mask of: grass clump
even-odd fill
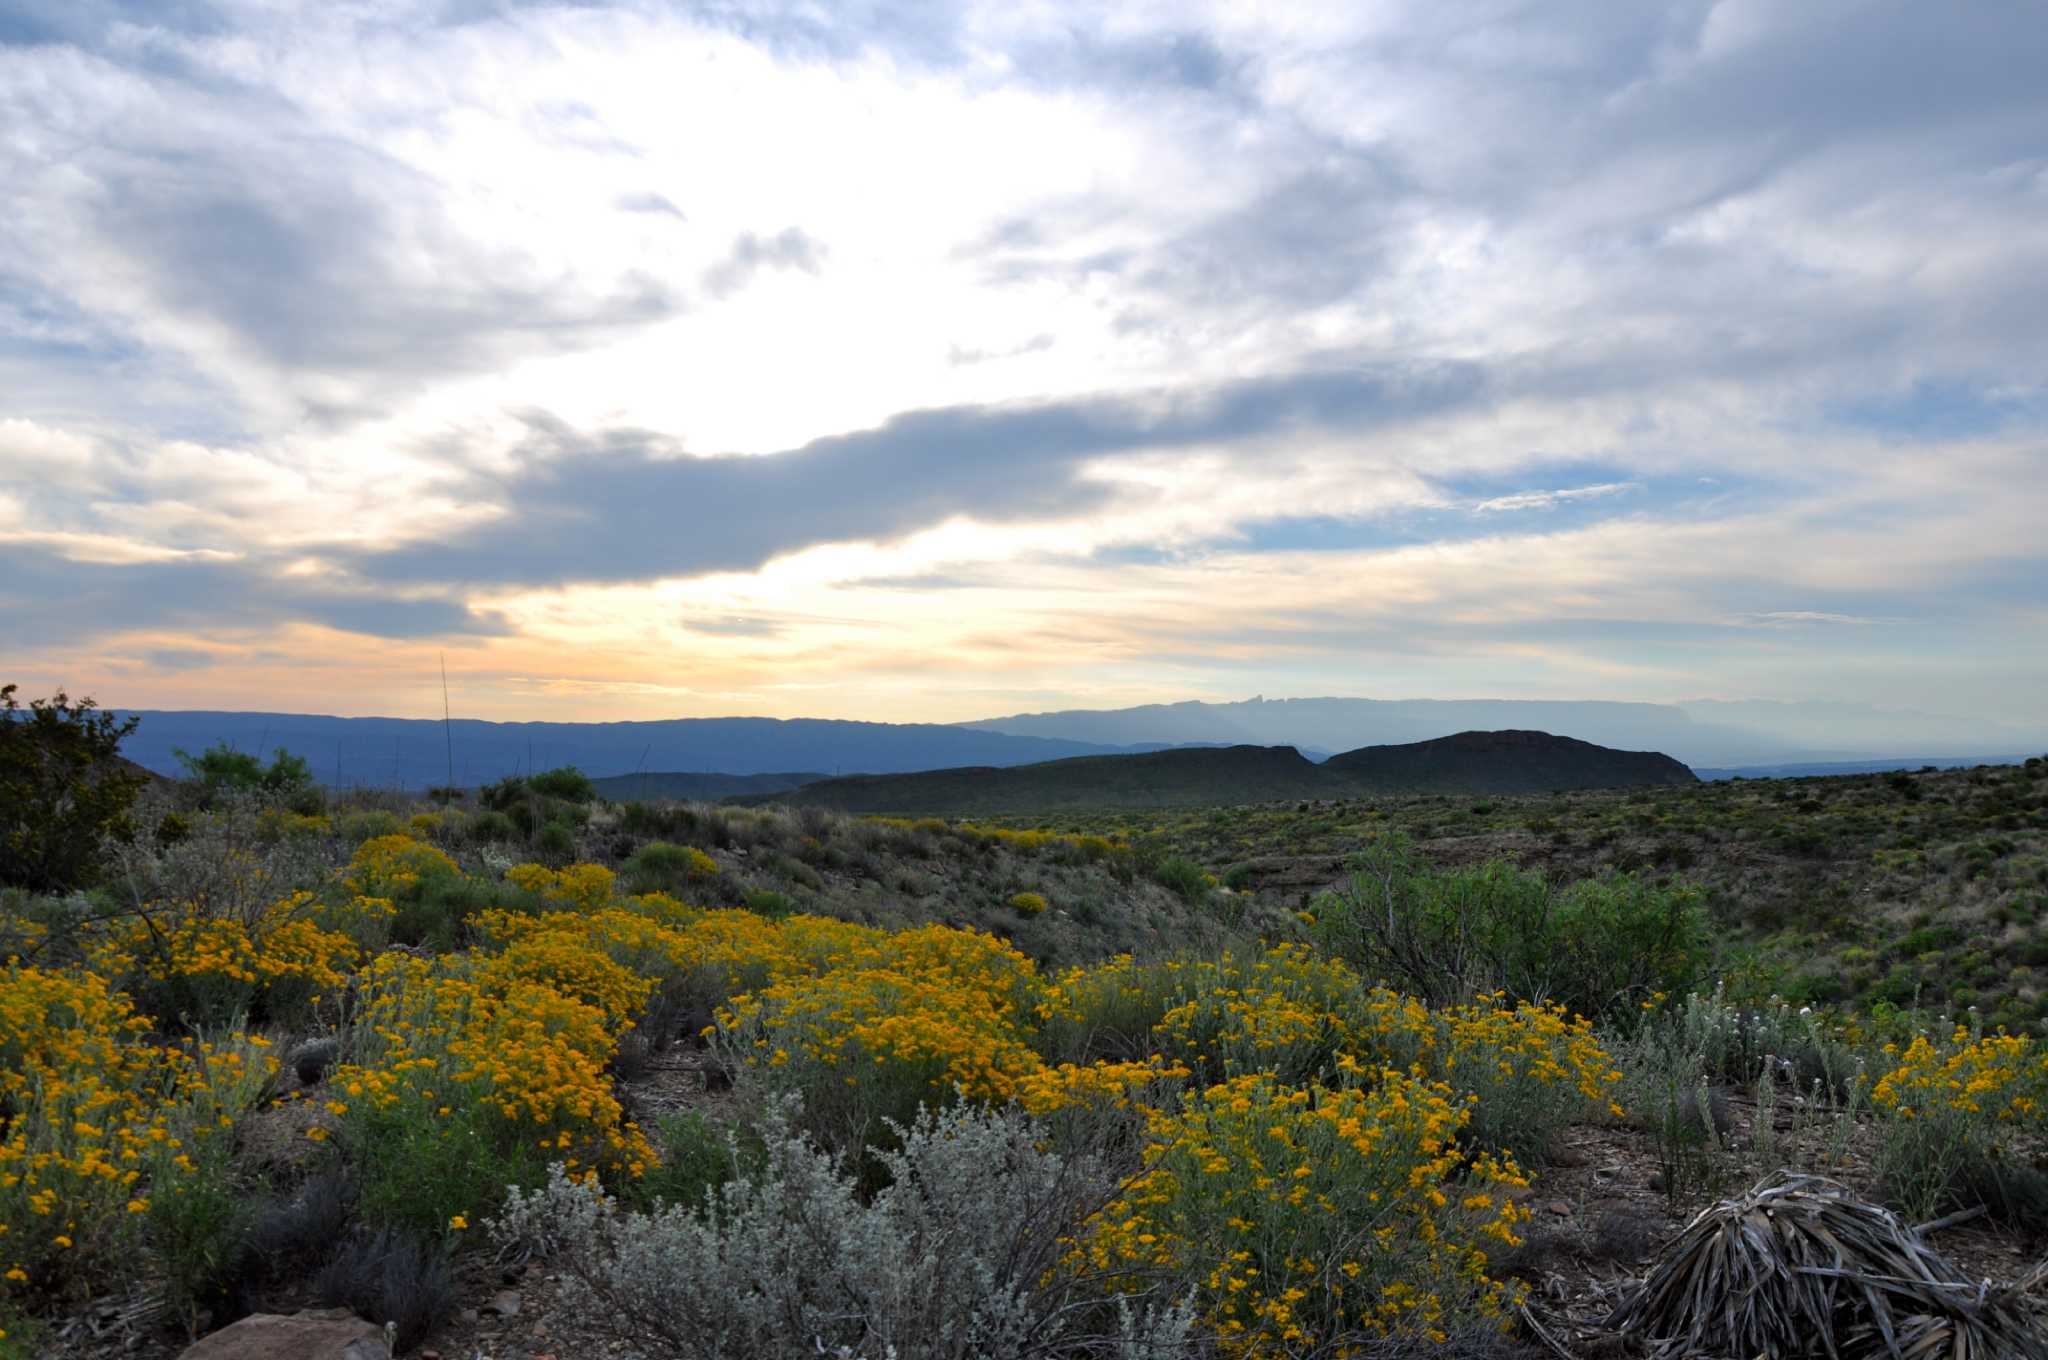
[[[447,1250],[434,1239],[388,1228],[347,1239],[314,1278],[315,1289],[325,1304],[349,1308],[361,1317],[395,1325],[395,1351],[409,1351],[455,1312],[456,1288]]]

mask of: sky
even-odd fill
[[[2048,10],[2031,5],[1748,1],[1297,4],[520,3],[515,0],[0,0],[0,678],[129,706],[439,716],[442,668],[463,717],[593,719],[745,714],[930,721],[1188,699],[1303,696],[1842,700],[2048,726]]]

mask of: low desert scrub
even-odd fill
[[[1080,1356],[1162,1360],[1189,1354],[1190,1312],[1172,1290],[1155,1281],[1127,1298],[1104,1298],[1069,1258],[1066,1241],[1122,1184],[1117,1166],[1109,1160],[1042,1151],[1038,1129],[1022,1114],[961,1110],[923,1116],[900,1132],[901,1149],[883,1156],[889,1184],[864,1202],[852,1174],[815,1144],[770,1122],[763,1169],[728,1181],[700,1205],[633,1213],[557,1169],[538,1192],[513,1191],[491,1232],[507,1248],[545,1256],[565,1276],[577,1321],[629,1347],[702,1360],[777,1360],[797,1354],[905,1360]]]

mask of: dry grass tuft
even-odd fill
[[[1854,1197],[1844,1186],[1825,1178],[1780,1172],[1748,1192],[1703,1210],[1666,1252],[1643,1286],[1606,1323],[1645,1343],[1660,1360],[1688,1355],[1878,1357],[1900,1360],[1975,1360],[1979,1357],[2048,1360],[2048,1339],[2033,1322],[2019,1290],[1969,1280],[1889,1211]]]

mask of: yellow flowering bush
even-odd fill
[[[202,1191],[204,1175],[224,1155],[232,1128],[274,1066],[260,1042],[236,1036],[219,1045],[167,1046],[147,1038],[152,1025],[100,977],[13,966],[0,970],[0,1302],[31,1293],[50,1295],[85,1287],[110,1273],[140,1249],[146,1222],[167,1220],[184,1196]]]
[[[1899,1119],[1925,1118],[1944,1113],[1963,1114],[1990,1126],[2029,1127],[2040,1118],[2043,1097],[2048,1095],[2048,1050],[2029,1037],[2001,1034],[1974,1038],[1968,1028],[1958,1026],[1943,1044],[1918,1035],[1902,1052],[1895,1043],[1884,1050],[1895,1064],[1878,1079],[1871,1093],[1872,1105]]]
[[[364,1211],[381,1221],[412,1223],[426,1231],[441,1231],[452,1216],[487,1211],[510,1177],[528,1183],[552,1160],[584,1174],[638,1175],[655,1157],[639,1128],[625,1120],[606,1069],[616,1044],[618,1024],[607,1012],[492,960],[426,960],[392,953],[377,959],[359,980],[360,1012],[352,1038],[352,1061],[329,1074],[328,1089],[339,1091],[350,1152],[364,1168]]]
[[[1032,961],[1007,942],[985,932],[932,925],[883,932],[858,928],[860,935],[846,935],[844,945],[829,957],[830,967],[886,969],[951,983],[983,993],[1013,1026],[1033,1024],[1049,992]],[[791,918],[801,923],[791,935],[815,928],[821,918]]]
[[[192,1027],[215,1026],[246,1016],[291,1020],[303,1016],[315,1000],[340,989],[360,953],[354,939],[317,924],[323,909],[311,893],[299,892],[236,915],[216,915],[190,904],[157,903],[133,915],[103,922],[86,949],[92,970],[140,998],[144,1008],[159,1019]]]
[[[1585,1018],[1567,1016],[1562,1006],[1510,1001],[1497,992],[1461,1006],[1432,1010],[1414,998],[1377,987],[1370,992],[1354,1026],[1365,1056],[1379,1064],[1407,1068],[1479,1098],[1466,1141],[1531,1159],[1541,1159],[1555,1135],[1571,1123],[1594,1113],[1621,1116],[1615,1093],[1623,1076]]]
[[[1526,1215],[1505,1192],[1527,1182],[1511,1161],[1482,1159],[1454,1184],[1463,1159],[1454,1139],[1467,1118],[1467,1103],[1444,1086],[1385,1071],[1372,1084],[1310,1089],[1250,1073],[1207,1089],[1176,1112],[1153,1115],[1145,1170],[1095,1216],[1074,1241],[1076,1263],[1134,1284],[1162,1272],[1198,1278],[1200,1307],[1230,1356],[1366,1353],[1372,1340],[1389,1336],[1443,1342],[1450,1328],[1476,1318],[1498,1324],[1516,1289],[1488,1276],[1489,1251],[1516,1243],[1515,1227]]]
[[[474,975],[484,990],[507,994],[520,983],[541,983],[557,992],[596,1009],[614,1033],[635,1023],[657,982],[615,961],[584,931],[542,931],[524,935],[480,963]]]
[[[506,871],[506,880],[538,896],[544,903],[584,910],[599,910],[611,901],[616,877],[610,869],[594,864],[578,863],[559,870],[536,864],[519,864]]]
[[[1170,965],[1177,995],[1187,998],[1164,1013],[1153,1029],[1154,1050],[1189,1065],[1205,1083],[1256,1073],[1270,1073],[1287,1082],[1300,1083],[1327,1072],[1349,1043],[1348,1015],[1356,1006],[1360,988],[1354,974],[1339,962],[1318,958],[1300,945],[1282,945],[1257,958],[1241,960],[1226,952],[1219,960]]]
[[[1889,1065],[1871,1088],[1871,1103],[1880,1127],[1878,1169],[1891,1194],[1910,1215],[1923,1217],[1945,1206],[1967,1207],[1974,1202],[1988,1203],[1995,1211],[2006,1208],[2009,1181],[2032,1179],[2024,1168],[2026,1155],[2048,1147],[2048,1120],[2043,1117],[2043,1102],[2048,1099],[2048,1050],[2031,1038],[2004,1034],[1984,1036],[1958,1025],[1944,1040],[1918,1035],[1902,1049],[1894,1042],[1883,1047]]]
[[[988,991],[955,978],[860,967],[785,979],[754,994],[736,996],[718,1015],[719,1044],[772,1089],[803,1092],[809,1128],[836,1150],[851,1151],[890,1139],[883,1119],[908,1122],[921,1104],[944,1105],[959,1095],[986,1102],[1007,1102],[1018,1093],[1018,1080],[1039,1068],[1039,1059],[1024,1040],[1019,1019]]]
[[[1076,1109],[1093,1110],[1111,1109],[1121,1111],[1133,1108],[1142,1092],[1155,1104],[1177,1091],[1179,1082],[1191,1075],[1188,1069],[1153,1060],[1141,1062],[1110,1062],[1040,1066],[1017,1079],[1014,1095],[1019,1105],[1035,1116],[1049,1116]]]
[[[309,918],[324,930],[345,937],[354,944],[363,956],[374,954],[391,942],[392,926],[400,908],[392,898],[348,895],[337,901],[327,901],[316,906]]]
[[[301,814],[284,807],[271,807],[263,809],[256,817],[256,838],[267,844],[274,844],[281,841],[319,838],[332,834],[332,826],[328,816],[316,814]]]
[[[423,883],[436,879],[450,879],[461,876],[458,866],[442,851],[402,833],[366,839],[354,852],[343,880],[346,887],[357,896],[401,900],[415,897]]]

